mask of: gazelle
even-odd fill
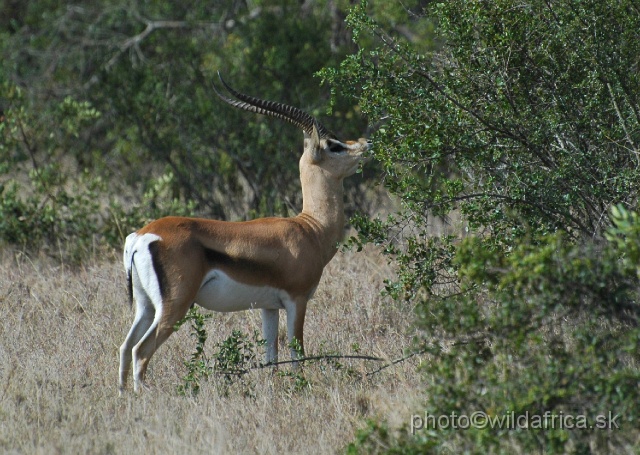
[[[298,216],[287,218],[264,218],[243,222],[227,222],[196,218],[168,217],[156,220],[126,238],[124,250],[124,266],[127,274],[130,299],[136,301],[136,315],[130,331],[120,349],[119,387],[122,393],[133,362],[134,390],[145,387],[144,376],[150,359],[157,349],[172,333],[176,324],[194,303],[211,310],[224,312],[261,309],[267,362],[277,362],[279,309],[286,310],[288,339],[290,343],[295,338],[303,348],[303,326],[307,304],[319,282],[324,268],[335,254],[344,230],[343,179],[355,173],[370,144],[364,139],[342,142],[308,114],[297,108],[248,96],[234,90],[220,77],[222,83],[235,99],[230,99],[214,89],[221,99],[236,108],[282,119],[300,128],[304,133],[304,151],[299,163],[304,208]],[[292,359],[297,359],[297,351],[292,349]]]

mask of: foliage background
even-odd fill
[[[413,435],[405,429],[398,434],[381,422],[373,422],[349,449],[355,453],[493,452],[596,453],[631,451],[638,441],[638,317],[637,211],[639,183],[640,105],[640,16],[636,2],[564,1],[428,2],[414,17],[434,25],[429,44],[389,29],[374,16],[375,5],[363,2],[347,17],[360,48],[337,68],[322,71],[324,78],[355,93],[364,113],[372,119],[386,119],[374,136],[374,156],[383,166],[386,187],[401,200],[401,210],[387,218],[356,217],[357,235],[349,241],[357,248],[368,242],[381,245],[398,271],[398,279],[387,281],[386,292],[395,300],[414,303],[421,332],[419,344],[437,360],[425,364],[426,391],[425,412],[435,416],[483,412],[492,418],[507,415],[575,415],[619,414],[621,428],[605,431],[572,429],[546,422],[542,430],[430,427]],[[433,236],[432,224],[438,215],[462,222],[458,235]]]
[[[222,104],[212,91],[219,70],[234,87],[253,95],[298,106],[322,118],[329,100],[329,87],[321,87],[314,73],[326,65],[336,65],[354,47],[343,21],[346,4],[332,1],[299,2],[286,0],[281,1],[161,2],[104,1],[100,2],[2,2],[0,100],[5,119],[2,126],[3,214],[2,238],[22,244],[83,242],[97,233],[99,244],[120,245],[123,234],[151,219],[167,214],[195,214],[222,219],[244,219],[267,214],[286,215],[300,208],[298,164],[302,134],[290,125],[247,115]],[[338,102],[332,109],[333,120],[325,123],[342,137],[360,137],[367,125],[351,104]]]

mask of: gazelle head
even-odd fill
[[[349,141],[343,142],[338,140],[333,135],[322,137],[319,132],[319,128],[314,125],[310,134],[305,131],[304,151],[301,161],[301,170],[307,163],[318,167],[335,179],[341,180],[355,173],[361,163],[368,159],[364,155],[370,146],[370,142],[361,137],[358,141]]]
[[[218,74],[223,85],[235,99],[231,99],[223,95],[214,87],[216,94],[224,101],[230,105],[247,111],[282,119],[300,128],[304,134],[304,151],[300,161],[301,172],[310,167],[317,167],[333,179],[341,180],[355,173],[359,165],[367,159],[364,154],[369,148],[371,143],[363,138],[353,141],[342,142],[316,119],[309,114],[295,107],[275,102],[260,99],[240,93],[229,86],[222,77]]]

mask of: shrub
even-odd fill
[[[590,419],[612,412],[621,431],[569,430],[547,421],[539,428],[509,430],[472,427],[462,432],[443,424],[410,434],[408,425],[399,431],[374,420],[348,450],[392,453],[539,450],[551,453],[606,451],[611,447],[630,449],[638,435],[638,330],[637,219],[634,210],[639,196],[640,74],[636,71],[640,45],[640,16],[633,2],[551,1],[435,2],[411,10],[414,34],[379,21],[377,6],[362,2],[347,18],[361,47],[337,69],[323,70],[324,78],[357,98],[363,111],[380,127],[374,137],[374,157],[384,166],[386,187],[401,200],[401,210],[386,219],[355,218],[358,233],[350,243],[359,246],[369,242],[381,245],[398,270],[398,278],[387,283],[386,292],[396,299],[415,305],[423,343],[433,356],[425,366],[425,401],[422,411],[434,416],[480,412],[492,418],[508,415],[584,415]],[[435,236],[432,227],[435,217],[461,217],[460,228],[451,235]]]

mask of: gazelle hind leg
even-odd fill
[[[152,323],[147,331],[133,349],[134,389],[137,393],[140,388],[148,388],[144,380],[149,361],[155,352],[174,331],[175,324],[184,317],[190,305],[182,305],[164,302],[157,306],[155,316]]]
[[[150,300],[147,295],[143,293],[139,293],[136,297],[136,312],[134,321],[120,349],[119,387],[120,395],[124,391],[131,367],[133,347],[140,341],[143,336],[149,329],[155,317],[155,310]]]
[[[158,314],[156,311],[156,316],[148,329],[139,342],[135,346],[132,351],[133,359],[134,392],[138,393],[142,387],[142,389],[149,389],[144,381],[144,379],[149,361],[156,349],[156,331],[158,324]]]

